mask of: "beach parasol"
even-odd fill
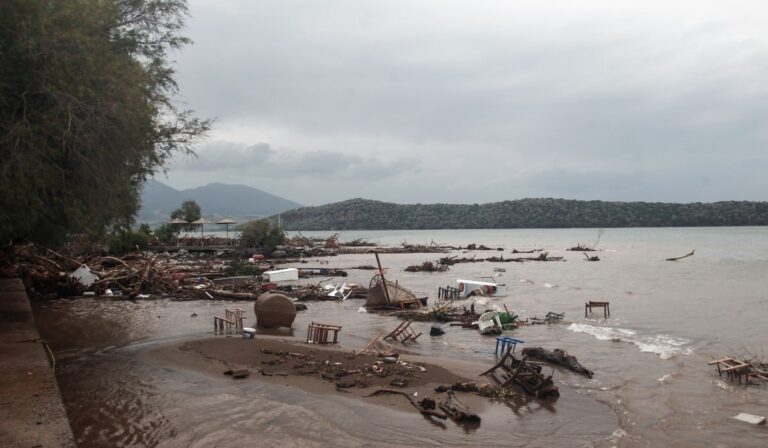
[[[189,223],[185,220],[180,218],[172,218],[169,222],[169,224],[176,225],[177,229],[177,233],[178,232],[181,225],[183,224],[187,224]],[[176,237],[176,243],[178,246],[178,234]]]
[[[226,227],[226,236],[228,243],[229,241],[228,232],[228,228],[230,224],[237,224],[237,222],[231,219],[227,218],[225,218],[215,223],[218,224],[224,224]]]
[[[204,235],[203,233],[204,229],[204,224],[210,224],[211,222],[204,219],[205,218],[200,218],[200,219],[190,222],[190,224],[200,225],[201,227],[201,239]]]

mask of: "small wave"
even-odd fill
[[[545,283],[543,286],[546,288],[557,288],[558,286],[557,284]]]
[[[677,355],[691,355],[692,349],[686,346],[690,341],[681,338],[677,338],[664,334],[652,336],[648,336],[638,335],[636,331],[627,329],[611,327],[601,327],[587,324],[573,323],[567,328],[572,331],[589,334],[600,340],[622,341],[631,343],[635,345],[643,352],[649,352],[657,354],[662,359],[669,359]]]
[[[672,375],[670,374],[666,374],[656,380],[661,383],[665,383],[670,379],[672,378]]]

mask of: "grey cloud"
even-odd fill
[[[185,102],[205,115],[218,117],[219,139],[237,143],[212,142],[200,148],[200,161],[175,163],[170,177],[178,183],[192,182],[189,172],[250,182],[294,175],[293,184],[303,188],[294,197],[303,203],[344,199],[352,195],[406,202],[457,201],[477,202],[527,196],[574,196],[587,199],[665,200],[768,199],[768,182],[760,174],[768,166],[764,149],[768,140],[768,35],[763,24],[768,17],[768,3],[746,0],[730,6],[716,1],[577,2],[489,2],[481,7],[460,1],[296,1],[192,0],[189,34],[196,43],[178,55],[178,78]],[[272,144],[247,145],[258,139],[236,135],[251,124],[274,133],[262,138]],[[367,182],[351,190],[349,180],[363,179]],[[435,187],[435,179],[450,179]],[[723,177],[726,168],[735,174]]]

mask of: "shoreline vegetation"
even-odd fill
[[[268,218],[274,222],[280,222],[285,231],[367,230],[502,229],[525,228],[587,228],[753,226],[768,225],[768,202],[730,201],[707,203],[676,203],[588,201],[546,198],[524,199],[481,204],[398,204],[358,198],[319,206],[297,208]]]

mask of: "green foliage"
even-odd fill
[[[154,236],[161,242],[167,243],[172,242],[177,238],[179,231],[179,227],[174,225],[168,224],[162,224],[154,230]]]
[[[177,89],[167,57],[168,50],[180,48],[188,39],[178,35],[187,12],[185,0],[3,0],[0,4],[0,189],[0,240],[32,240],[42,243],[59,243],[70,233],[104,234],[109,229],[128,229],[139,206],[139,188],[148,176],[161,169],[174,152],[191,153],[191,146],[209,129],[210,123],[194,118],[189,111],[177,109],[172,99]]]
[[[139,250],[146,250],[149,245],[149,235],[141,231],[135,231],[128,229],[130,230],[119,230],[109,237],[108,240],[109,252],[119,254]]]
[[[283,244],[285,240],[285,234],[281,228],[267,220],[258,220],[250,221],[239,226],[238,228],[241,234],[240,241],[240,245],[244,247],[253,247],[262,248],[265,252],[270,252],[274,250],[276,246]]]
[[[233,260],[226,268],[224,272],[226,276],[255,276],[261,274],[261,270],[256,267],[255,265],[242,260]]]
[[[152,231],[149,225],[145,223],[142,223],[139,227],[137,231],[141,233],[143,233],[148,236],[151,236],[152,232]]]
[[[398,229],[469,229],[506,228],[572,228],[698,226],[721,226],[768,225],[768,202],[729,201],[725,202],[680,204],[664,203],[585,201],[558,199],[527,199],[475,205],[441,204],[425,204],[406,205],[359,199],[345,201],[316,207],[307,207],[281,213],[283,225],[288,230],[375,230]]]
[[[194,200],[187,200],[182,203],[180,207],[173,211],[171,214],[172,219],[180,218],[188,222],[196,221],[202,217],[202,212],[200,207]],[[181,225],[186,231],[194,230],[195,225]]]

